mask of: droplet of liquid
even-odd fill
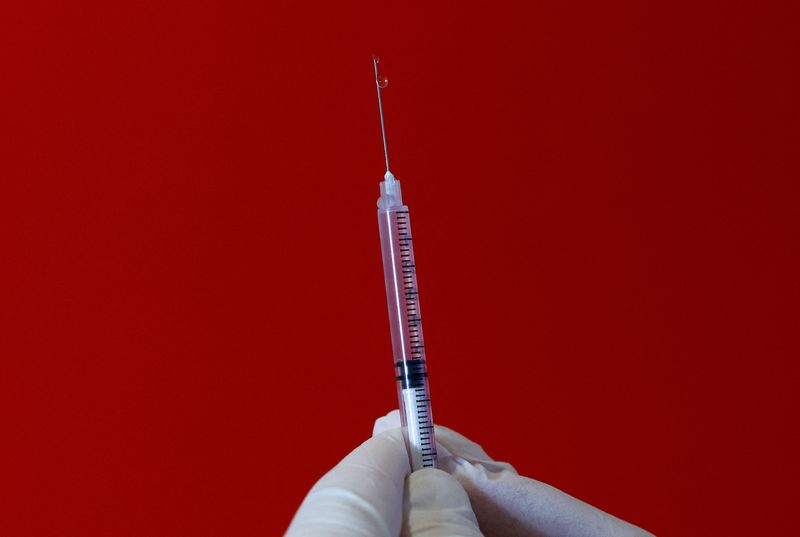
[[[378,75],[377,81],[378,87],[382,89],[387,87],[388,85],[388,78],[383,75]]]

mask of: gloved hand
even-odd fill
[[[297,512],[284,537],[479,537],[643,537],[651,534],[599,510],[548,485],[519,475],[510,464],[494,461],[476,444],[448,428],[437,426],[435,431],[440,469],[423,469],[411,474],[398,412],[394,411],[376,421],[372,437],[353,451],[314,485]]]

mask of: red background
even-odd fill
[[[6,535],[280,535],[312,482],[369,435],[373,420],[396,405],[375,212],[378,182],[384,172],[370,53],[377,51],[390,82],[385,95],[390,157],[412,208],[435,416],[521,470],[661,535],[763,535],[792,532],[797,477],[798,126],[798,12],[787,2],[422,3],[148,2],[28,2],[0,7],[2,242],[0,402],[3,434],[0,521]]]

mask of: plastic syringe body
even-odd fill
[[[394,362],[401,420],[405,435],[412,471],[422,468],[436,468],[437,458],[421,318],[409,212],[408,207],[402,203],[400,182],[389,171],[380,185],[381,194],[378,203],[378,219]]]

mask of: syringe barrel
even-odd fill
[[[401,420],[406,436],[412,470],[436,466],[436,451],[421,318],[409,212],[408,207],[402,204],[398,180],[387,188],[383,182],[381,188],[382,195],[379,201],[378,217],[392,344]]]

